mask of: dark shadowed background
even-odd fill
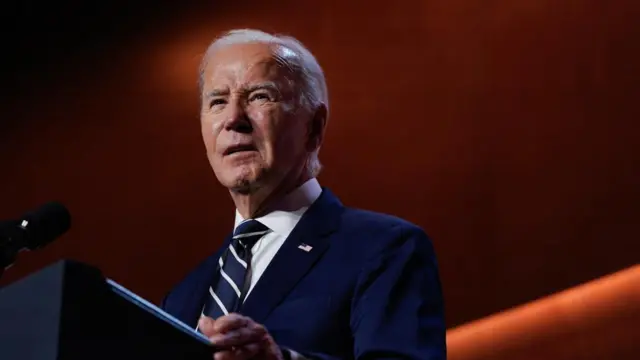
[[[0,106],[0,218],[10,219],[49,200],[62,200],[74,214],[72,231],[38,253],[24,254],[0,282],[7,284],[60,258],[74,258],[100,267],[105,274],[155,303],[198,262],[216,249],[232,227],[233,205],[210,171],[200,137],[196,76],[199,59],[209,42],[224,30],[245,26],[291,34],[307,44],[326,71],[331,103],[328,132],[320,157],[325,167],[319,179],[348,205],[394,214],[419,224],[432,236],[438,253],[450,328],[606,275],[639,262],[640,103],[640,2],[630,0],[610,1],[371,1],[275,2],[159,1],[84,3],[65,0],[51,3],[42,1],[16,2],[2,10],[2,102]]]

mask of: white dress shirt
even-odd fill
[[[312,178],[286,196],[275,205],[274,210],[263,216],[254,219],[267,226],[271,231],[256,242],[252,249],[250,286],[245,300],[246,300],[271,261],[308,208],[315,202],[323,190],[316,179]],[[235,223],[234,230],[245,220],[236,209]]]

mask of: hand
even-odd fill
[[[283,358],[280,348],[275,342],[264,326],[255,322],[252,319],[233,313],[221,317],[216,320],[208,317],[203,317],[199,320],[198,329],[220,350],[214,354],[214,360],[239,360],[248,359],[275,360],[282,360]]]

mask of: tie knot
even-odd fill
[[[264,235],[270,231],[268,227],[256,220],[250,219],[243,222],[234,230],[233,237],[234,242],[246,248],[251,249],[256,242]]]

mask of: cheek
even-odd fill
[[[274,149],[277,157],[288,159],[296,159],[304,155],[305,151],[305,130],[303,126],[301,126],[303,120],[293,118],[288,121],[283,121],[278,128],[274,128]]]
[[[268,152],[271,150],[274,137],[274,128],[278,122],[277,117],[271,112],[264,109],[256,109],[248,114],[252,121],[253,131],[252,136],[254,141],[264,150]]]
[[[201,133],[203,141],[206,147],[208,152],[210,153],[214,152],[216,145],[217,141],[217,137],[220,133],[220,122],[213,121],[212,119],[203,118],[201,122]]]
[[[300,152],[304,150],[305,137],[303,124],[301,119],[297,119],[291,111],[287,111],[283,108],[257,108],[249,114],[254,123],[254,138],[261,145],[263,152],[264,160],[270,163],[277,161],[274,159],[290,159],[299,157]],[[285,164],[290,161],[284,161]]]
[[[210,128],[207,123],[203,122],[201,124],[201,133],[204,144],[206,146],[207,150],[210,150],[211,144],[213,140],[213,135]]]

